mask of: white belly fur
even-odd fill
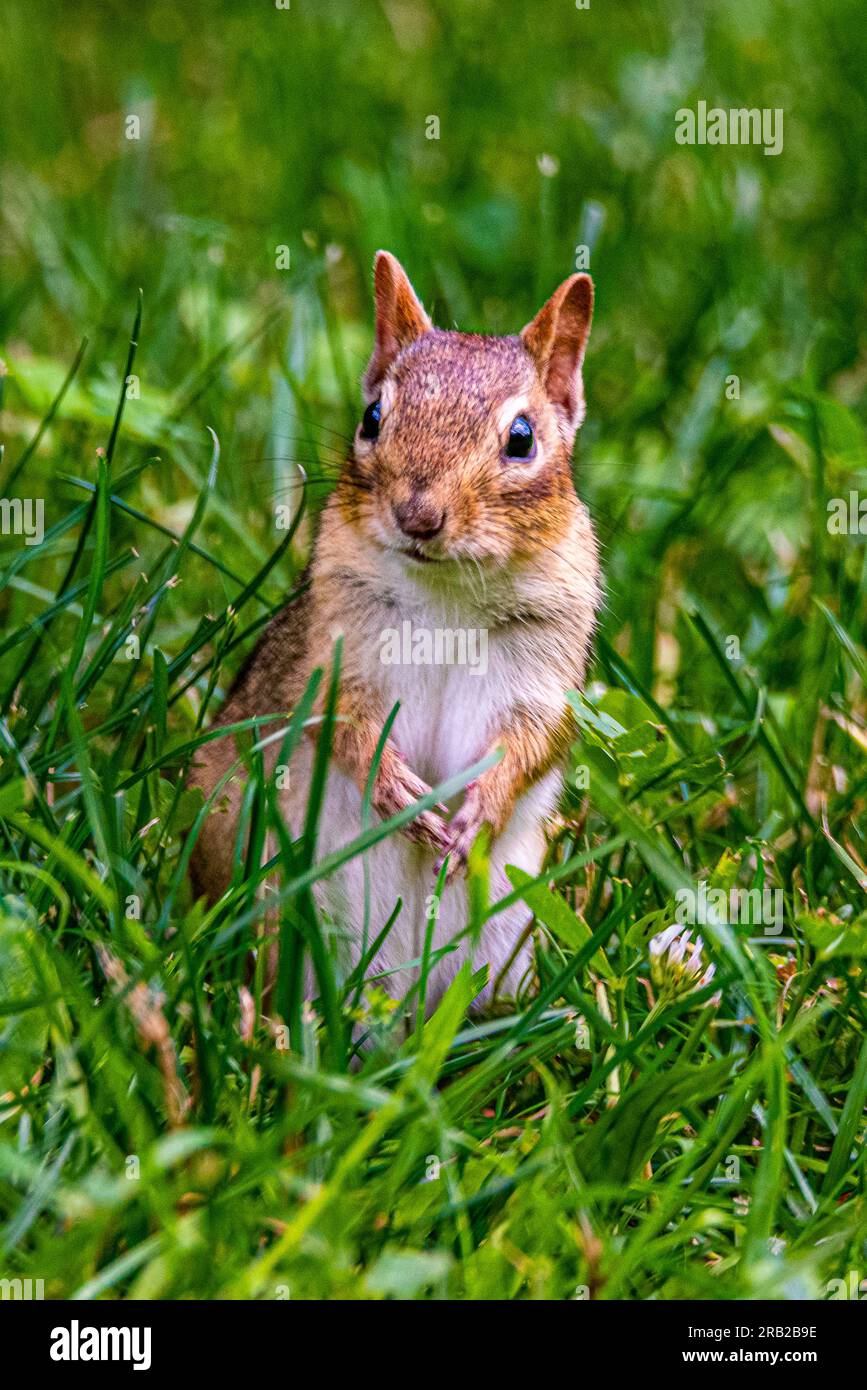
[[[377,684],[384,693],[387,708],[402,702],[390,736],[410,767],[433,786],[464,771],[484,755],[493,715],[509,705],[509,682],[515,679],[514,657],[490,638],[487,673],[480,675],[465,666],[384,666],[377,661]],[[354,859],[316,889],[318,901],[337,928],[341,963],[347,974],[360,956],[364,928],[365,874],[367,864],[368,942],[375,940],[400,898],[403,906],[367,975],[385,974],[379,983],[393,997],[401,999],[418,975],[410,963],[421,958],[425,935],[426,913],[435,884],[434,854],[396,834]],[[475,947],[466,939],[433,969],[428,984],[428,1010],[437,1003],[462,962],[470,957],[475,968],[488,963],[488,985],[476,1002],[481,1007],[495,994],[512,998],[532,965],[532,947],[526,942],[510,961],[531,914],[518,902],[491,919]],[[556,806],[561,786],[561,773],[554,769],[522,796],[510,821],[491,848],[490,894],[493,902],[512,890],[503,867],[512,863],[532,874],[538,873],[544,852],[543,823]],[[347,844],[361,832],[361,793],[353,782],[332,765],[325,792],[318,837],[319,858]],[[460,877],[444,889],[433,935],[433,949],[444,946],[467,925],[466,882]],[[312,756],[305,747],[293,764],[289,790],[284,794],[284,814],[297,834],[306,806]],[[367,650],[370,641],[358,635]]]

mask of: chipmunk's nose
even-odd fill
[[[394,515],[398,525],[403,533],[414,540],[426,541],[432,539],[442,530],[445,519],[445,510],[430,499],[419,497],[412,497],[409,501],[393,506]]]

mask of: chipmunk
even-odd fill
[[[490,885],[494,900],[510,891],[505,865],[538,874],[545,851],[544,824],[557,805],[572,727],[565,692],[583,683],[600,594],[597,542],[588,513],[574,491],[569,458],[585,409],[581,368],[593,313],[593,285],[586,273],[569,276],[520,335],[495,337],[434,328],[399,261],[383,250],[375,259],[375,342],[363,380],[365,407],[344,470],[323,511],[306,591],[271,623],[231,693],[218,722],[225,724],[294,707],[315,668],[328,668],[337,636],[343,641],[338,710],[317,841],[322,857],[361,833],[364,791],[386,718],[400,702],[372,788],[375,815],[387,819],[497,749],[503,756],[467,786],[457,809],[429,809],[368,851],[369,939],[373,941],[401,899],[403,907],[369,969],[394,998],[402,998],[416,978],[437,870],[449,860],[432,942],[435,952],[466,927],[467,893],[463,871],[474,839],[484,826],[491,836]],[[427,1004],[432,1009],[468,954],[490,968],[477,1008],[498,995],[513,997],[533,973],[528,909],[517,903],[490,918],[474,951],[465,935],[457,949],[440,957],[429,978]],[[192,858],[195,881],[213,901],[230,882],[243,779],[240,772],[206,820]],[[413,634],[484,633],[486,664],[384,660],[384,635],[410,623]],[[316,887],[319,901],[348,943],[346,969],[360,954],[365,895],[363,864],[358,856]],[[280,805],[292,834],[303,828],[316,730],[295,754]],[[204,745],[192,781],[208,794],[239,755],[228,736]]]

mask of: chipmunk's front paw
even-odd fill
[[[438,875],[443,864],[448,856],[448,866],[445,882],[449,885],[466,867],[471,848],[486,819],[479,798],[468,795],[464,802],[447,827],[448,841],[446,852],[439,858],[434,870]]]
[[[381,769],[376,785],[374,803],[376,810],[384,819],[388,819],[416,802],[431,791],[430,786],[412,773],[408,767],[401,766],[384,775]],[[403,827],[402,833],[411,841],[425,845],[436,853],[442,853],[449,842],[449,827],[443,818],[446,807],[421,812],[416,818]]]

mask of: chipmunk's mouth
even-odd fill
[[[419,548],[413,547],[400,549],[401,554],[419,563],[441,563],[440,559],[427,553]]]

